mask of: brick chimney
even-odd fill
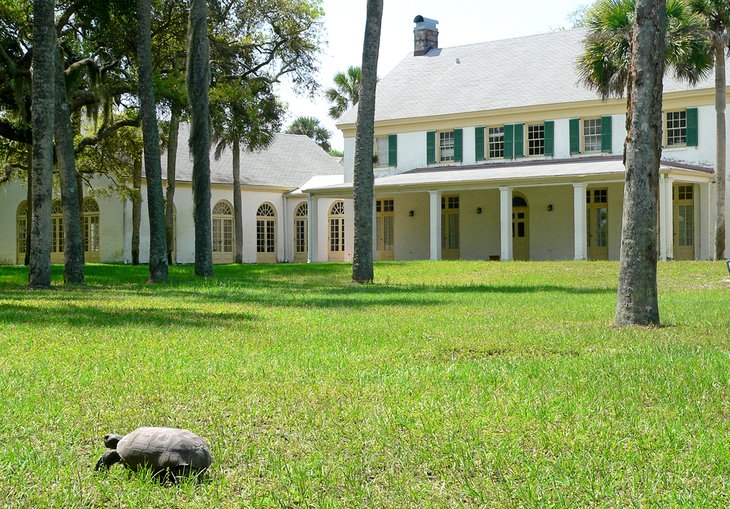
[[[425,55],[432,49],[438,49],[438,30],[436,27],[438,21],[433,19],[425,18],[419,15],[414,18],[416,25],[414,29],[414,56],[420,56]]]

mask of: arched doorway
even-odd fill
[[[344,201],[340,200],[333,203],[329,210],[328,219],[328,261],[344,261],[345,239],[345,226]]]
[[[588,260],[608,260],[608,210],[607,189],[589,189],[587,192],[587,236]]]
[[[308,258],[308,204],[305,202],[298,205],[295,211],[294,218],[294,251],[293,262],[306,262]]]
[[[212,241],[213,263],[233,263],[233,209],[230,203],[224,200],[220,200],[214,207],[212,213]]]
[[[257,258],[257,263],[277,263],[276,248],[276,213],[272,204],[268,203],[264,203],[257,209],[256,234]]]
[[[524,196],[516,193],[513,197],[512,202],[512,225],[513,257],[514,260],[530,260],[529,237],[529,209],[528,204]]]
[[[90,262],[100,262],[100,250],[99,246],[100,236],[100,218],[99,207],[96,201],[90,197],[86,197],[83,201],[83,219],[84,253],[85,261]]]
[[[459,196],[442,196],[441,203],[442,220],[441,224],[442,236],[442,251],[441,256],[443,260],[456,260],[460,258],[459,204]]]

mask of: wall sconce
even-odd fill
[[[481,207],[477,207],[476,212],[477,214],[481,214],[482,213],[482,209]]]
[[[408,215],[410,216],[408,217],[413,217],[414,215],[414,210],[410,210]]]
[[[548,212],[553,211],[553,206],[552,204],[548,204],[547,207]]]

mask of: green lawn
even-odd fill
[[[665,328],[612,328],[618,265],[610,262],[525,263],[449,262],[395,262],[376,265],[377,284],[362,287],[349,283],[350,265],[335,264],[217,267],[215,280],[194,279],[191,267],[173,267],[169,286],[145,286],[146,267],[90,265],[85,289],[64,289],[60,284],[60,267],[54,267],[55,290],[25,291],[26,268],[0,266],[0,507],[563,507],[730,507],[730,281],[724,263],[674,262],[660,264],[660,311]],[[106,474],[92,471],[104,449],[101,438],[107,432],[124,433],[143,425],[185,427],[207,439],[215,458],[208,483],[165,487],[117,466]]]

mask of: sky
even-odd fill
[[[418,15],[438,20],[439,47],[448,47],[529,35],[571,27],[570,15],[591,0],[513,0],[509,1],[487,0],[384,0],[384,5],[378,71],[378,76],[382,78],[413,50],[413,19]],[[328,114],[329,104],[324,97],[324,90],[332,86],[332,79],[337,72],[345,71],[350,65],[361,65],[366,9],[366,0],[323,0],[325,37],[327,42],[320,57],[319,81],[322,85],[320,93],[312,102],[309,97],[295,95],[288,83],[282,83],[280,90],[281,97],[288,105],[289,112],[285,122],[285,128],[297,116],[315,116],[332,134],[331,141],[332,147],[342,151],[343,137]]]

